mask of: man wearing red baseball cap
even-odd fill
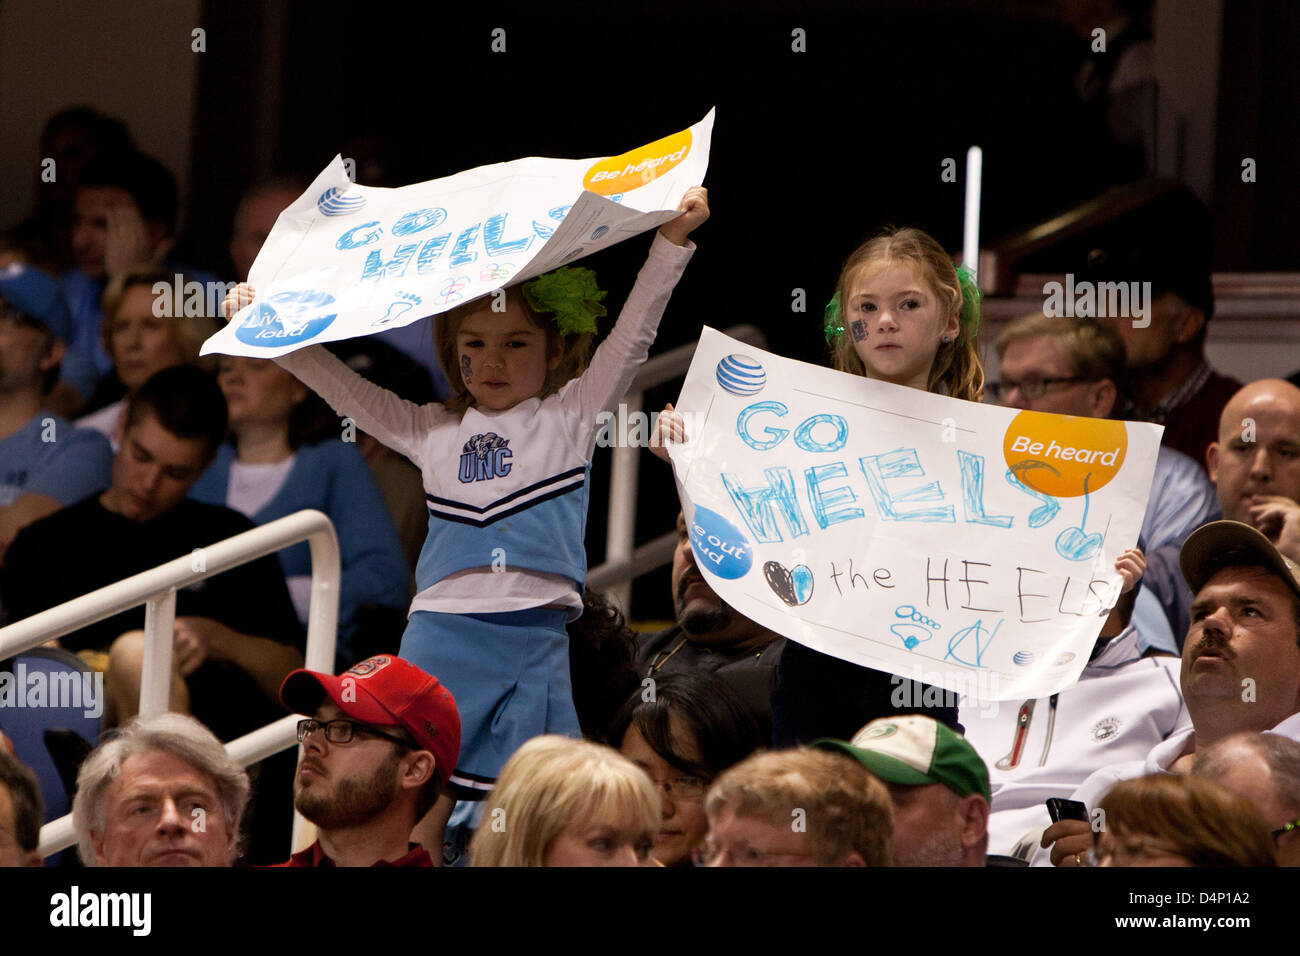
[[[415,825],[433,805],[455,766],[460,746],[460,720],[454,699],[436,678],[398,657],[376,656],[360,662],[338,677],[299,668],[287,676],[280,690],[281,700],[290,711],[313,716],[298,723],[298,736],[303,748],[294,783],[295,808],[318,827],[318,841],[279,866],[296,867],[363,866],[434,866],[430,853],[408,840]]]

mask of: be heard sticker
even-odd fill
[[[1127,449],[1127,429],[1122,421],[1063,416],[1024,410],[1012,420],[1004,436],[1004,455],[1007,465],[1020,481],[1031,489],[1058,498],[1078,497],[1099,490],[1112,480],[1122,467]]]
[[[752,566],[753,558],[747,538],[724,517],[704,507],[697,507],[690,525],[690,540],[697,564],[701,568],[725,579],[737,579],[748,573]]]
[[[600,160],[591,167],[584,178],[583,187],[600,195],[610,196],[631,191],[654,180],[682,162],[691,153],[691,131],[687,129],[620,155]]]

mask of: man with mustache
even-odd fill
[[[1247,384],[1230,399],[1220,418],[1218,439],[1207,448],[1207,464],[1211,480],[1215,483],[1224,517],[1249,524],[1263,532],[1287,558],[1300,563],[1300,388],[1280,379],[1265,379]]]
[[[303,748],[294,782],[294,804],[303,816],[318,826],[318,841],[279,866],[290,867],[370,866],[429,867],[435,865],[426,848],[410,841],[411,832],[436,801],[456,763],[460,746],[460,717],[451,694],[433,676],[397,657],[378,656],[362,661],[339,676],[300,669],[287,676],[281,689],[281,700],[290,711],[313,716],[298,723],[298,735]]]
[[[715,673],[732,687],[759,721],[766,739],[771,723],[770,696],[775,682],[777,664],[786,639],[745,617],[721,599],[706,582],[695,561],[683,515],[677,517],[678,541],[672,565],[672,589],[677,625],[663,631],[638,637],[637,668],[644,678],[699,669]]]
[[[1180,683],[1193,726],[1171,736],[1151,750],[1145,760],[1114,764],[1092,774],[1072,796],[1092,810],[1117,781],[1150,774],[1190,772],[1198,755],[1219,741],[1241,732],[1270,733],[1300,740],[1300,565],[1280,552],[1260,531],[1239,521],[1221,520],[1202,526],[1189,536],[1179,556],[1183,575],[1195,594],[1191,610],[1191,624],[1183,649]],[[1090,822],[1063,820],[1046,829],[1034,865],[1051,863],[1060,866],[1081,865],[1082,855],[1093,845]]]

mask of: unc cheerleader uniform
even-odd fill
[[[456,697],[463,726],[460,757],[447,789],[457,799],[481,800],[490,790],[502,765],[522,742],[545,732],[581,736],[571,693],[566,622],[581,616],[586,564],[584,541],[589,494],[589,473],[602,411],[615,409],[645,359],[670,296],[696,246],[677,246],[656,233],[649,253],[617,321],[583,375],[544,398],[532,397],[503,412],[469,407],[462,415],[437,404],[415,405],[365,380],[320,345],[298,350],[275,360],[360,428],[411,460],[421,470],[429,513],[428,533],[416,569],[417,588],[399,655],[437,677]]]

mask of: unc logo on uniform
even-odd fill
[[[479,480],[487,480],[508,475],[512,466],[512,453],[508,447],[508,439],[502,438],[493,432],[473,436],[463,447],[460,463],[459,479],[463,484]]]

